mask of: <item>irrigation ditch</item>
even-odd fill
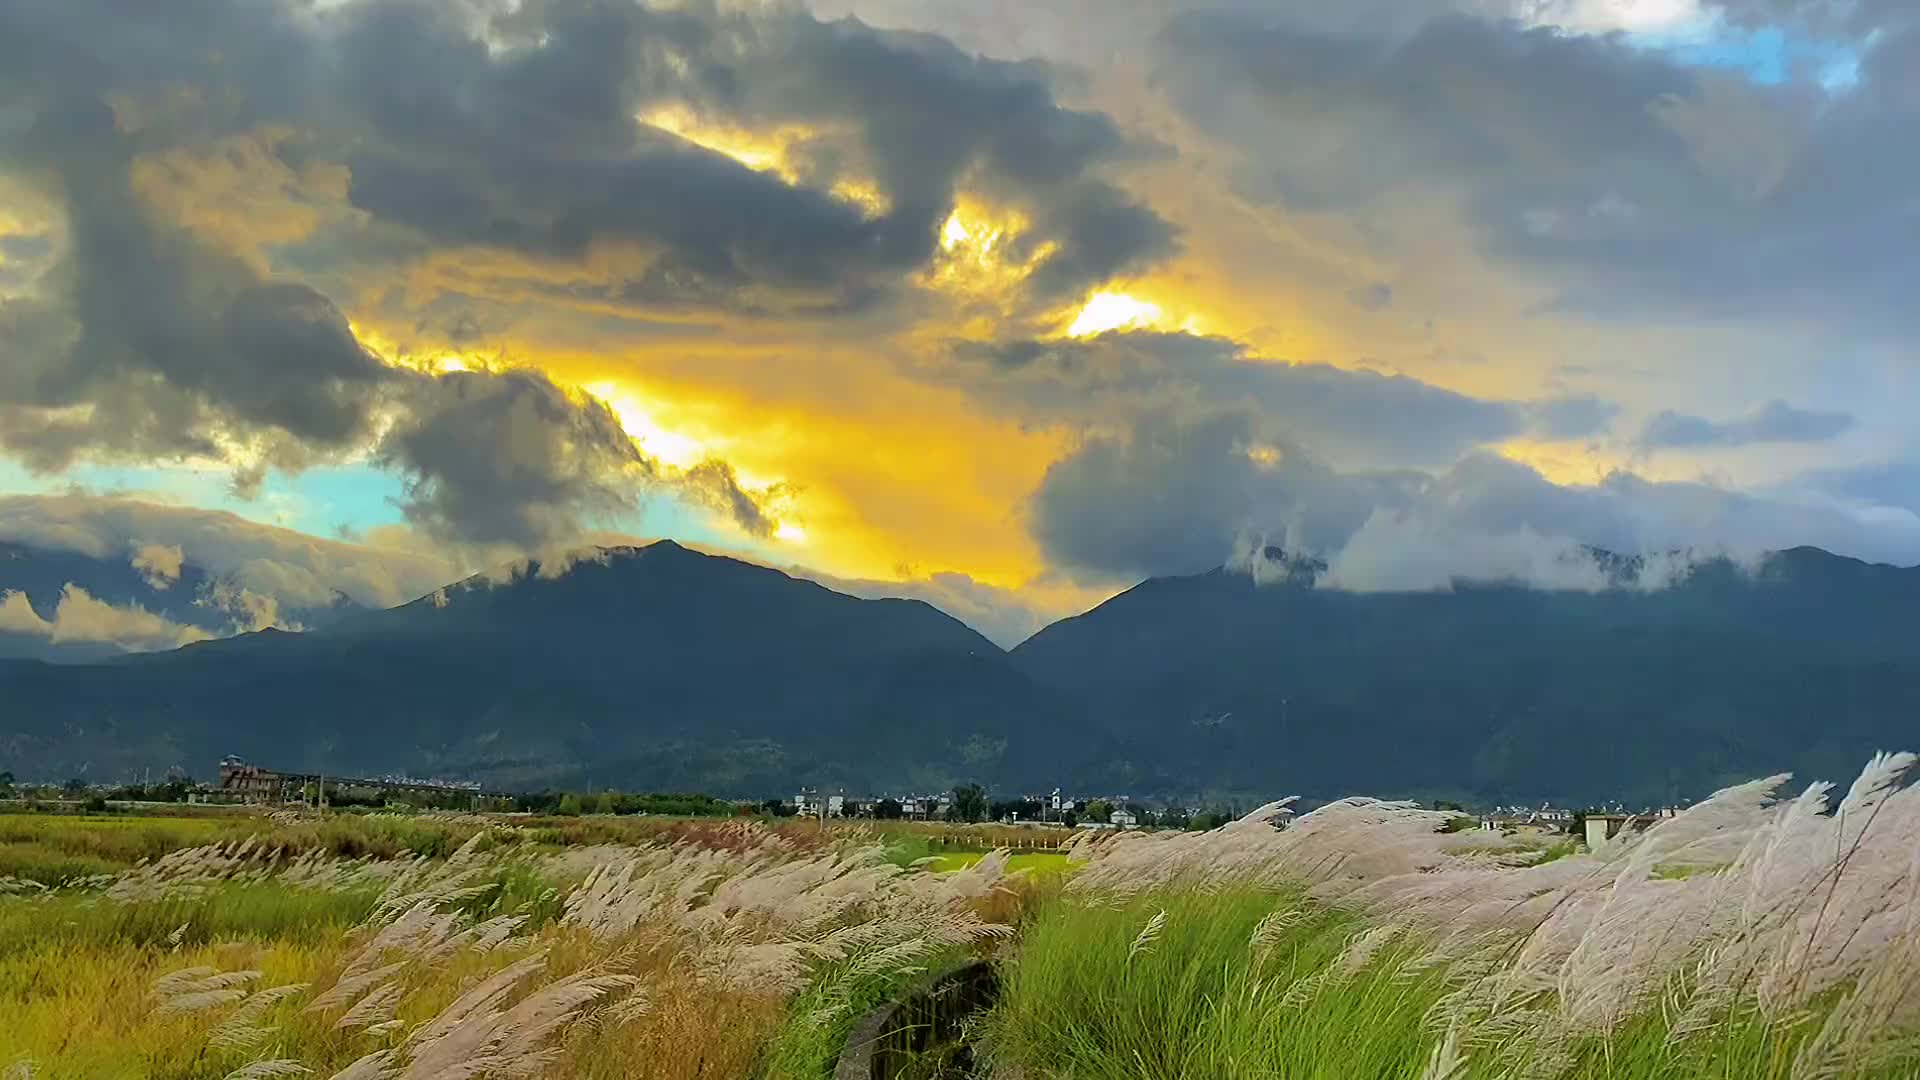
[[[969,1021],[994,1006],[1000,991],[998,971],[988,959],[974,959],[922,977],[905,987],[893,999],[869,1012],[853,1028],[837,1064],[833,1080],[970,1080],[976,1076]]]

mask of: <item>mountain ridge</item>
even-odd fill
[[[393,608],[355,611],[309,632],[263,631],[85,666],[0,664],[0,693],[32,715],[0,726],[0,760],[50,771],[201,763],[235,750],[292,767],[463,772],[502,785],[589,783],[696,787],[745,796],[793,786],[940,787],[962,779],[1045,790],[1062,783],[1149,794],[1374,792],[1477,799],[1700,796],[1720,781],[1793,767],[1832,773],[1911,735],[1900,703],[1920,694],[1920,570],[1866,563],[1807,547],[1773,554],[1747,567],[1706,559],[1665,589],[1541,590],[1510,583],[1460,583],[1446,591],[1364,593],[1312,585],[1326,563],[1263,551],[1289,568],[1283,584],[1259,584],[1248,568],[1151,578],[1006,650],[923,600],[855,598],[784,571],[663,541],[522,560],[460,580]]]
[[[596,551],[552,573],[536,559],[470,578],[395,608],[360,613],[312,633],[261,632],[88,667],[0,668],[14,699],[36,703],[26,723],[0,726],[0,756],[51,768],[147,757],[188,765],[230,752],[338,771],[396,769],[464,772],[502,784],[614,783],[761,790],[803,778],[855,785],[946,785],[977,773],[1045,779],[1035,754],[1063,760],[1102,743],[1073,707],[1014,671],[1001,648],[924,602],[853,598],[775,570],[670,545]],[[866,753],[840,756],[839,745],[859,745]]]

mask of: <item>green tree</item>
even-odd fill
[[[1217,828],[1235,819],[1231,814],[1216,809],[1203,812],[1197,815],[1193,816],[1188,826],[1190,830],[1205,831]]]
[[[1105,823],[1110,822],[1113,806],[1109,801],[1102,799],[1097,799],[1090,802],[1086,808],[1085,819],[1092,822]]]
[[[583,811],[583,800],[578,793],[569,792],[562,797],[555,809],[554,813],[561,816],[579,816]]]
[[[903,815],[904,809],[902,804],[897,800],[890,798],[884,798],[875,803],[874,815],[877,820],[899,820]]]
[[[0,798],[12,798],[16,797],[14,774],[10,771],[0,771]]]
[[[977,784],[965,784],[954,787],[952,797],[947,813],[948,821],[976,823],[986,820],[989,810],[989,805],[984,788]]]

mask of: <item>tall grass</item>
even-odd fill
[[[1419,954],[1403,942],[1379,941],[1364,956],[1351,945],[1366,926],[1358,916],[1310,904],[1301,896],[1244,888],[1213,892],[1179,888],[1142,894],[1120,905],[1060,902],[1036,919],[1006,973],[1003,1004],[993,1019],[988,1043],[996,1059],[1084,1080],[1296,1078],[1415,1076],[1431,1050],[1421,1019],[1442,997],[1446,984],[1440,969],[1413,966]]]
[[[34,1077],[190,1079],[309,1074],[347,1080],[527,1076],[670,1078],[827,1075],[846,1027],[885,987],[941,956],[1003,939],[1003,857],[943,876],[894,867],[874,844],[801,845],[752,822],[713,823],[674,842],[551,846],[525,830],[464,823],[469,839],[447,854],[343,857],[325,840],[331,825],[282,819],[269,837],[176,850],[109,876],[0,897],[0,1069],[31,1063]],[[407,835],[400,823],[381,823],[382,834]],[[343,826],[364,842],[366,822]]]
[[[1843,796],[1821,783],[1783,797],[1781,777],[1738,786],[1595,852],[1451,830],[1451,815],[1377,799],[1344,799],[1275,829],[1272,805],[1213,832],[1079,836],[1062,871],[1009,873],[1059,856],[957,855],[925,829],[634,819],[491,819],[469,815],[259,815],[158,821],[0,818],[0,838],[32,872],[0,879],[0,1074],[18,1062],[39,1078],[230,1080],[289,1074],[349,1080],[478,1080],[483,1077],[822,1080],[858,1016],[916,975],[962,955],[989,955],[1003,966],[1005,994],[981,1030],[994,1067],[1049,1080],[1284,1078],[1894,1080],[1920,1071],[1920,788],[1902,786],[1911,755],[1877,757]]]
[[[1730,788],[1641,834],[1626,834],[1596,851],[1571,853],[1448,831],[1448,816],[1407,804],[1348,798],[1274,829],[1275,804],[1208,835],[1121,836],[1081,842],[1061,922],[1041,921],[1025,943],[1000,1021],[1004,1052],[1073,1076],[1310,1075],[1492,1077],[1907,1077],[1920,1062],[1920,788],[1901,786],[1913,756],[1880,755],[1836,803],[1823,783],[1779,800],[1780,776]],[[1389,943],[1405,960],[1386,989],[1340,961],[1313,975],[1268,973],[1257,949],[1234,955],[1224,946],[1238,896],[1303,891],[1310,912],[1337,911],[1360,925],[1347,948]],[[1208,1036],[1156,1061],[1157,1039],[1128,1033],[1150,1026],[1132,996],[1144,981],[1125,958],[1147,955],[1110,911],[1138,918],[1147,903],[1167,909],[1148,946],[1211,959],[1221,973],[1200,996],[1205,1015],[1178,1014],[1180,1022]],[[1052,1000],[1076,988],[1050,985],[1046,958],[1057,952],[1061,969],[1093,970],[1114,1011],[1127,1022],[1104,1021]],[[1316,1021],[1298,1022],[1290,1011],[1306,991],[1284,990],[1279,1007],[1245,986],[1311,988],[1311,1012],[1367,1032],[1358,1050],[1321,1042]],[[1194,1000],[1185,983],[1149,987],[1152,995]],[[1427,1049],[1422,1068],[1406,1072],[1408,1038]],[[1201,923],[1196,940],[1177,936],[1180,922]],[[1051,937],[1076,943],[1049,950]]]

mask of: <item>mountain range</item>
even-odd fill
[[[762,796],[802,785],[859,792],[939,788],[974,779],[1000,790],[1094,790],[1152,797],[1381,794],[1469,801],[1670,802],[1773,771],[1845,776],[1875,750],[1909,747],[1920,733],[1907,704],[1920,692],[1920,570],[1871,565],[1802,547],[1745,566],[1709,559],[1654,587],[1640,562],[1592,552],[1607,586],[1573,590],[1459,582],[1440,592],[1350,592],[1326,586],[1324,565],[1268,549],[1257,567],[1149,580],[1006,651],[921,601],[856,599],[777,571],[663,542],[518,563],[385,611],[340,604],[304,615],[305,632],[264,630],[148,653],[34,655],[26,633],[0,659],[0,767],[24,776],[111,778],[176,764],[203,775],[225,753],[288,769],[469,775],[496,787],[611,786]],[[16,547],[0,558],[0,593],[21,590],[47,618],[46,598],[84,580],[99,598],[192,617],[219,588],[188,565],[118,578],[78,557]]]

